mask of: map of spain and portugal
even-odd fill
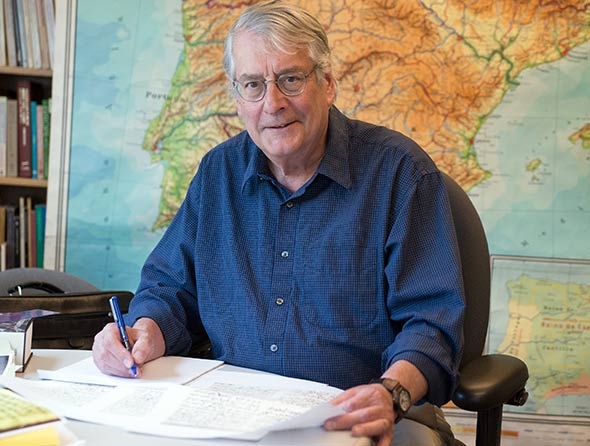
[[[590,108],[590,2],[586,0],[445,0],[298,0],[325,25],[334,54],[339,90],[336,105],[348,116],[391,127],[412,137],[430,154],[440,168],[455,178],[471,195],[485,223],[492,253],[511,255],[533,254],[538,257],[587,258],[590,252]],[[160,0],[108,1],[109,6],[78,0],[79,35],[76,75],[75,88],[91,81],[93,96],[84,98],[81,91],[72,140],[72,163],[81,163],[71,170],[67,271],[96,275],[95,283],[114,286],[96,279],[102,270],[132,269],[131,290],[146,252],[134,251],[143,228],[107,238],[119,228],[115,224],[99,212],[87,212],[88,205],[102,200],[110,211],[113,203],[143,203],[147,189],[132,191],[133,183],[116,186],[105,167],[111,161],[86,161],[117,146],[109,143],[99,150],[90,150],[88,141],[104,142],[116,134],[132,135],[133,131],[103,129],[103,138],[96,138],[96,128],[84,127],[86,110],[94,111],[103,126],[123,123],[136,116],[147,115],[147,101],[161,101],[141,132],[141,140],[110,158],[121,159],[129,152],[129,166],[138,155],[131,150],[139,147],[162,172],[157,194],[157,216],[144,224],[147,239],[166,228],[181,202],[202,156],[216,144],[242,130],[221,64],[223,42],[231,23],[251,1],[183,0],[174,12]],[[557,415],[590,416],[590,266],[581,264],[583,274],[562,274],[554,262],[504,261],[494,275],[490,349],[516,354],[529,364],[531,402],[523,410]],[[142,87],[122,83],[123,74],[136,71],[144,76],[170,54],[141,46],[157,31],[157,44],[174,40],[169,48],[179,51],[165,89],[143,81]],[[160,8],[164,14],[178,14],[178,29],[161,31],[153,10]],[[102,237],[109,249],[104,257],[86,255],[89,243]],[[87,178],[95,173],[103,182],[97,192],[87,187]],[[139,199],[93,195],[119,189]],[[116,82],[119,99],[114,106],[103,104]],[[128,67],[123,62],[138,65],[152,57],[152,66]],[[104,109],[122,114],[106,122]],[[115,266],[113,261],[129,252],[135,253]],[[121,104],[139,103],[136,109],[124,109]],[[137,97],[120,99],[138,90]]]
[[[454,1],[348,1],[299,1],[324,23],[334,51],[339,85],[338,107],[349,115],[395,128],[413,137],[427,150],[441,168],[449,173],[467,190],[485,181],[494,174],[480,165],[473,141],[483,123],[502,101],[508,91],[517,86],[519,75],[526,69],[561,59],[590,38],[590,3],[578,1],[514,1],[480,0],[476,2]],[[227,2],[187,0],[183,5],[185,48],[184,59],[174,75],[168,99],[159,117],[151,123],[143,147],[152,152],[154,161],[171,166],[164,173],[160,211],[155,227],[165,227],[174,214],[201,156],[216,143],[241,130],[232,102],[228,99],[224,75],[219,66],[223,39],[230,23],[244,8]],[[508,310],[509,320],[502,328],[502,339],[496,349],[517,355],[528,362],[532,378],[530,385],[534,411],[590,416],[589,398],[557,408],[544,408],[544,403],[558,395],[589,396],[590,392],[590,290],[588,285],[522,277],[504,283],[509,295],[502,309]],[[584,149],[590,149],[590,123],[583,123],[568,137]],[[535,172],[543,161],[533,157],[524,169]],[[571,358],[565,371],[562,362],[564,357]]]

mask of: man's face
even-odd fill
[[[237,94],[237,110],[250,136],[273,163],[278,164],[301,161],[323,152],[325,148],[328,120],[328,112],[336,94],[333,78],[329,76],[318,83],[318,73],[314,71],[308,78],[303,93],[296,96],[285,96],[272,81],[268,83],[265,95],[259,102],[247,102]],[[306,51],[299,51],[293,54],[287,54],[273,49],[269,50],[261,37],[254,33],[242,31],[236,35],[233,46],[233,51],[236,69],[235,79],[239,81],[250,80],[275,80],[282,74],[297,71],[307,74],[315,67]]]

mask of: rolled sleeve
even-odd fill
[[[414,187],[409,187],[407,196],[399,210],[387,245],[390,252],[386,273],[390,288],[388,303],[391,320],[400,329],[394,341],[383,353],[383,368],[398,360],[405,359],[414,364],[425,376],[429,386],[427,400],[439,406],[450,399],[458,381],[458,365],[462,356],[463,340],[464,294],[458,249],[446,191],[440,173],[430,173],[422,177]]]

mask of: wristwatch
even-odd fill
[[[371,379],[371,384],[375,383],[380,384],[388,390],[392,396],[393,404],[393,408],[396,415],[395,423],[398,423],[403,418],[404,418],[411,406],[411,397],[409,392],[396,380],[388,378]]]

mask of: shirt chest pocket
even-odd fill
[[[365,327],[375,323],[379,309],[383,307],[378,302],[384,300],[380,279],[382,275],[378,271],[378,258],[374,248],[364,242],[353,237],[335,235],[319,239],[308,245],[304,255],[304,270],[301,282],[302,315],[308,321],[325,328],[342,328]]]

